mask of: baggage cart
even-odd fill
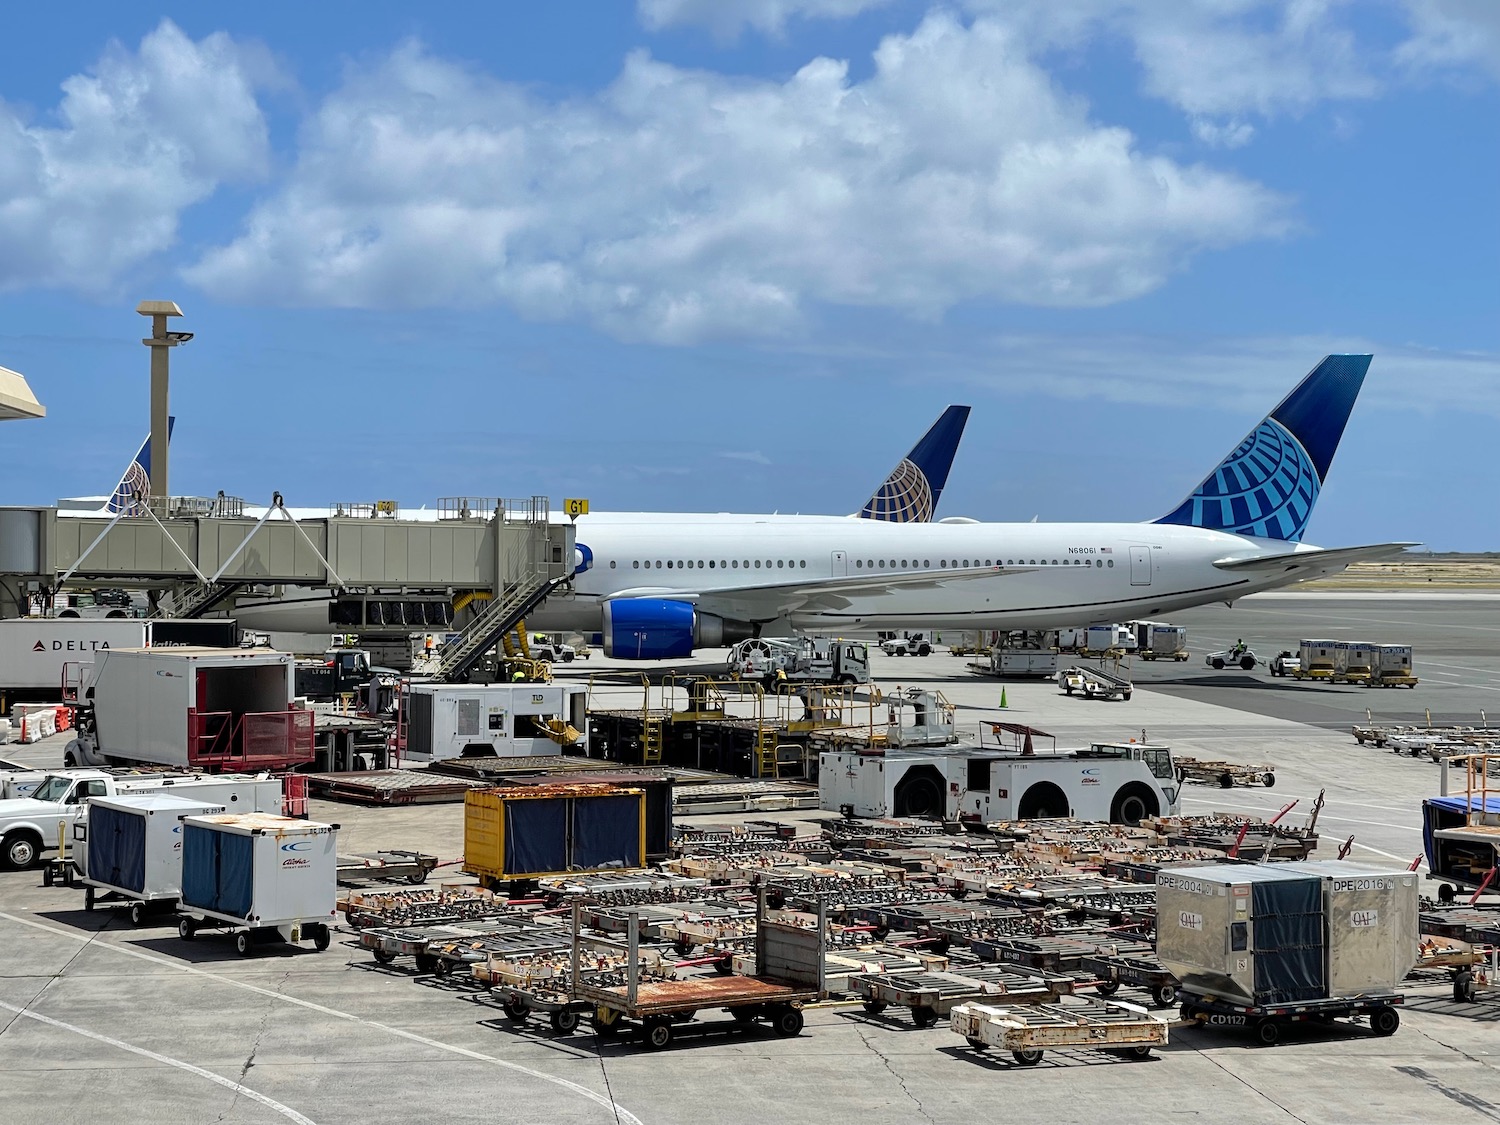
[[[1160,963],[1153,954],[1114,955],[1102,952],[1093,956],[1085,957],[1080,964],[1081,970],[1097,978],[1096,992],[1103,997],[1112,997],[1122,984],[1142,989],[1150,995],[1152,1005],[1161,1008],[1170,1007],[1177,1002],[1179,983],[1174,975]]]
[[[665,1048],[678,1036],[678,1026],[690,1022],[700,1009],[721,1009],[731,1015],[733,1023],[719,1022],[717,1030],[766,1021],[779,1037],[799,1035],[804,1025],[802,1005],[820,999],[824,992],[827,916],[820,901],[815,924],[807,927],[791,916],[770,916],[766,903],[767,891],[763,884],[758,896],[755,974],[642,980],[638,927],[631,925],[624,943],[590,939],[589,945],[625,952],[624,971],[587,972],[583,969],[578,907],[573,913],[572,975],[575,996],[593,1004],[592,1029],[601,1037],[614,1036],[626,1024],[639,1027],[641,1046],[655,1050]]]
[[[84,859],[84,910],[91,911],[99,905],[126,903],[131,924],[141,927],[151,915],[171,912],[181,896],[183,817],[224,813],[224,805],[147,791],[138,795],[91,799],[87,843],[79,849]]]
[[[1077,1048],[1117,1052],[1136,1059],[1149,1058],[1153,1049],[1168,1042],[1168,1022],[1134,1005],[1108,1001],[1090,1001],[1067,1004],[1048,1004],[1026,1007],[966,1003],[953,1008],[949,1026],[978,1051],[992,1046],[1010,1051],[1017,1064],[1030,1067],[1040,1062],[1046,1049]]]
[[[336,906],[336,837],[339,826],[262,813],[184,817],[181,900],[177,908],[179,937],[192,941],[201,928],[231,932],[238,954],[250,956],[258,944],[279,941],[294,945],[309,939],[319,951],[328,949]]]
[[[909,1008],[914,1026],[921,1028],[930,1027],[949,1015],[956,1005],[972,1001],[1024,1004],[1050,1003],[1073,992],[1073,978],[1052,974],[1023,974],[1007,969],[974,967],[960,971],[916,973],[868,973],[852,975],[849,979],[850,991],[862,999],[865,1012],[876,1016],[892,1005]]]
[[[435,855],[400,849],[392,849],[369,853],[337,856],[337,880],[344,884],[374,881],[390,881],[403,880],[412,885],[421,885],[438,865],[438,859]]]
[[[1067,695],[1078,694],[1085,698],[1131,700],[1133,685],[1127,677],[1107,672],[1102,669],[1079,666],[1072,666],[1057,673],[1057,681]]]
[[[1262,786],[1269,788],[1275,785],[1275,767],[1270,764],[1244,764],[1213,760],[1204,760],[1174,755],[1173,759],[1179,781],[1191,781],[1215,785],[1227,789],[1236,786]]]
[[[1398,1007],[1404,1003],[1404,996],[1396,993],[1380,993],[1357,997],[1340,997],[1276,1005],[1240,1005],[1215,997],[1184,990],[1181,1011],[1182,1019],[1216,1030],[1249,1030],[1260,1044],[1270,1047],[1279,1041],[1284,1028],[1292,1024],[1307,1023],[1331,1024],[1336,1021],[1365,1019],[1374,1036],[1393,1035],[1400,1023]]]

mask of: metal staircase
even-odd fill
[[[508,643],[510,633],[533,610],[558,588],[572,580],[571,572],[553,578],[544,572],[511,586],[502,594],[490,600],[485,609],[468,624],[456,640],[444,649],[436,672],[439,681],[452,682],[460,680],[493,649],[504,640]]]
[[[181,590],[173,590],[169,605],[159,605],[150,616],[154,618],[172,617],[182,619],[196,618],[214,608],[245,584],[239,581],[229,582],[209,582],[194,584]]]
[[[648,766],[660,765],[663,756],[664,742],[664,722],[661,718],[649,716],[644,720],[642,750],[642,764]]]
[[[755,777],[763,779],[778,779],[780,770],[777,754],[777,733],[773,728],[760,727],[756,733],[755,751],[756,769]]]

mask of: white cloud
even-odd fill
[[[726,459],[745,462],[765,466],[772,465],[772,460],[759,450],[751,451],[723,451],[718,454],[719,457]]]
[[[211,194],[219,183],[263,176],[270,161],[266,125],[255,99],[254,86],[273,77],[264,53],[235,44],[222,32],[194,42],[166,20],[132,52],[114,43],[91,72],[66,79],[54,123],[30,123],[15,106],[0,103],[0,289],[49,284],[98,291],[109,288],[126,270],[174,243],[180,212]]]
[[[652,31],[672,26],[696,26],[706,28],[720,40],[734,40],[743,30],[753,29],[768,35],[780,36],[791,19],[844,19],[856,16],[867,10],[888,5],[892,0],[638,0],[637,10],[642,23]]]
[[[1500,5],[1493,0],[1405,0],[1412,34],[1396,51],[1397,60],[1417,71],[1478,69],[1493,79],[1500,79]]]
[[[1099,306],[1150,292],[1200,251],[1280,234],[1288,228],[1286,200],[1242,177],[1143,153],[1128,131],[1095,123],[1084,103],[1059,91],[998,23],[980,20],[970,28],[941,13],[879,45],[871,78],[850,83],[845,63],[818,57],[785,82],[728,78],[631,55],[615,83],[597,96],[547,104],[521,89],[404,46],[377,67],[354,71],[306,124],[296,164],[284,188],[255,208],[238,239],[207,254],[187,275],[216,296],[239,300],[375,307],[506,303],[533,317],[583,319],[624,337],[684,342],[716,335],[774,334],[795,324],[811,302],[874,306],[930,317],[967,298],[1057,306]]]
[[[1247,122],[1235,120],[1220,122],[1198,118],[1191,120],[1191,126],[1195,137],[1206,145],[1231,149],[1242,147],[1250,142],[1255,132],[1255,127]]]

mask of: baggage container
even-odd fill
[[[1376,644],[1369,642],[1349,642],[1344,646],[1345,662],[1339,678],[1345,682],[1356,683],[1369,683],[1374,671]]]
[[[1342,861],[1305,861],[1298,868],[1323,879],[1328,957],[1328,987],[1330,996],[1347,997],[1394,991],[1419,959],[1419,876],[1403,867],[1376,867]]]
[[[1157,877],[1157,952],[1162,963],[1181,983],[1185,991],[1251,1005],[1283,1004],[1328,996],[1322,876],[1302,872],[1303,864],[1270,866],[1200,867],[1162,870]]]
[[[1338,668],[1337,646],[1340,642],[1329,640],[1301,640],[1300,645],[1301,668],[1293,672],[1294,677],[1300,679],[1318,679],[1329,680],[1333,678]]]
[[[1373,658],[1374,662],[1371,683],[1387,685],[1415,686],[1418,681],[1413,670],[1413,649],[1411,645],[1389,644],[1379,644],[1374,646]]]
[[[605,785],[558,784],[470,791],[465,796],[464,871],[477,876],[484,886],[589,871],[644,867],[646,863],[646,807],[643,790]]]
[[[233,931],[239,953],[249,955],[255,943],[278,940],[294,943],[311,938],[319,950],[327,949],[336,908],[337,826],[267,814],[192,816],[183,821],[183,869],[179,935],[190,941],[200,925]]]
[[[130,901],[131,921],[139,926],[151,904],[174,904],[181,896],[183,817],[224,813],[224,805],[160,793],[91,799],[87,844],[82,850],[84,858],[85,909],[91,910],[101,901]]]

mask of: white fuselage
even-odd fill
[[[527,619],[532,629],[595,632],[601,628],[602,604],[610,596],[706,595],[715,602],[736,588],[793,585],[825,579],[930,574],[935,581],[825,597],[775,620],[783,627],[806,632],[847,633],[885,629],[1008,629],[1065,627],[1149,617],[1196,605],[1227,601],[1293,581],[1292,577],[1215,568],[1215,559],[1285,553],[1292,545],[1187,526],[1145,523],[898,523],[830,516],[659,513],[596,513],[576,519],[577,557],[590,559],[569,592],[554,595]],[[288,591],[283,599],[239,605],[233,612],[247,629],[328,632],[327,593]],[[942,581],[944,571],[997,567],[993,575]]]
[[[1102,524],[901,524],[839,517],[658,514],[598,514],[578,519],[576,539],[592,556],[589,568],[577,576],[572,594],[550,599],[533,617],[537,628],[598,629],[601,601],[612,595],[656,590],[707,594],[750,585],[780,585],[833,577],[932,574],[933,584],[897,585],[856,595],[840,595],[791,612],[785,620],[794,629],[812,631],[937,628],[965,629],[1044,628],[1131,619],[1234,598],[1287,580],[1227,571],[1212,564],[1222,558],[1286,552],[1289,544],[1176,525],[1132,523]],[[998,567],[994,575],[942,582],[944,570]]]

